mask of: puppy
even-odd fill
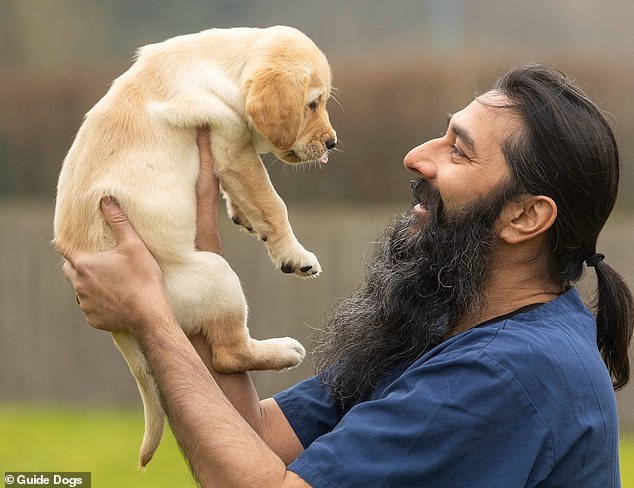
[[[116,241],[101,215],[99,201],[105,195],[115,196],[162,269],[163,281],[179,322],[188,335],[203,333],[213,350],[213,365],[220,372],[292,368],[300,363],[306,353],[300,343],[288,337],[258,341],[250,338],[247,326],[247,305],[238,277],[220,255],[195,251],[196,213],[195,187],[199,169],[196,128],[208,124],[216,170],[227,204],[228,216],[262,239],[276,268],[304,277],[319,275],[321,268],[317,258],[297,241],[289,224],[285,205],[274,189],[258,154],[271,152],[288,164],[310,161],[326,162],[329,150],[337,143],[325,106],[331,91],[331,71],[325,56],[309,38],[294,28],[278,26],[264,29],[246,28],[216,29],[180,36],[141,48],[132,67],[115,81],[109,91],[87,114],[64,161],[58,183],[54,225],[54,243],[61,255],[73,250],[96,252],[114,248]],[[148,465],[161,439],[164,417],[158,393],[146,362],[134,338],[125,332],[112,335],[136,380],[144,404],[145,432],[140,453],[140,466]]]

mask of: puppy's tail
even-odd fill
[[[143,468],[149,463],[157,449],[163,433],[165,415],[161,406],[159,394],[154,380],[150,373],[149,368],[138,344],[131,334],[118,332],[112,334],[115,343],[125,359],[135,379],[143,402],[145,423],[145,430],[139,456],[140,467]]]
[[[157,388],[153,378],[148,373],[142,381],[137,377],[137,385],[143,401],[145,422],[145,429],[139,456],[139,462],[142,469],[149,463],[157,449],[162,436],[164,425],[164,412],[161,406],[160,400]]]

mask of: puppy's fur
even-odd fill
[[[265,29],[242,28],[209,30],[142,47],[133,66],[116,80],[106,95],[89,111],[64,162],[59,179],[54,224],[54,244],[64,256],[73,250],[100,251],[114,248],[115,240],[100,212],[99,200],[108,194],[116,198],[162,268],[164,283],[179,322],[187,334],[203,333],[213,349],[213,367],[222,372],[290,368],[300,363],[306,352],[295,339],[282,338],[259,341],[250,338],[247,326],[247,305],[237,276],[220,255],[195,251],[196,213],[195,187],[199,169],[196,128],[209,124],[215,165],[231,218],[264,240],[271,259],[277,268],[303,276],[316,276],[321,270],[318,260],[297,241],[288,222],[286,206],[274,190],[258,154],[272,152],[284,162],[327,161],[328,150],[337,142],[325,108],[331,90],[331,72],[326,58],[310,39],[291,27],[278,26]],[[130,334],[115,333],[113,337],[135,377],[144,403],[145,433],[140,454],[140,465],[147,465],[161,440],[164,418],[156,388],[138,344]]]

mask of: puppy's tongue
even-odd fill
[[[318,159],[318,163],[323,164],[327,163],[328,161],[328,154],[327,152]]]

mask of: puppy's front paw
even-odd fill
[[[253,235],[256,234],[253,226],[251,222],[237,205],[233,203],[229,196],[225,193],[223,193],[226,203],[226,207],[227,213],[229,217],[236,225],[240,226],[249,233]]]
[[[237,225],[243,227],[241,228],[251,234],[255,234],[253,226],[251,223],[242,212],[238,210],[239,211],[229,214],[232,221]]]
[[[271,257],[273,261],[279,268],[283,272],[287,274],[294,274],[301,277],[316,277],[321,273],[322,269],[315,255],[303,248],[299,243],[282,249],[278,254],[270,251]]]
[[[229,217],[233,222],[235,224],[241,227],[251,235],[256,235],[256,233],[252,223],[242,211],[240,208],[233,205],[227,205],[227,213]]]

